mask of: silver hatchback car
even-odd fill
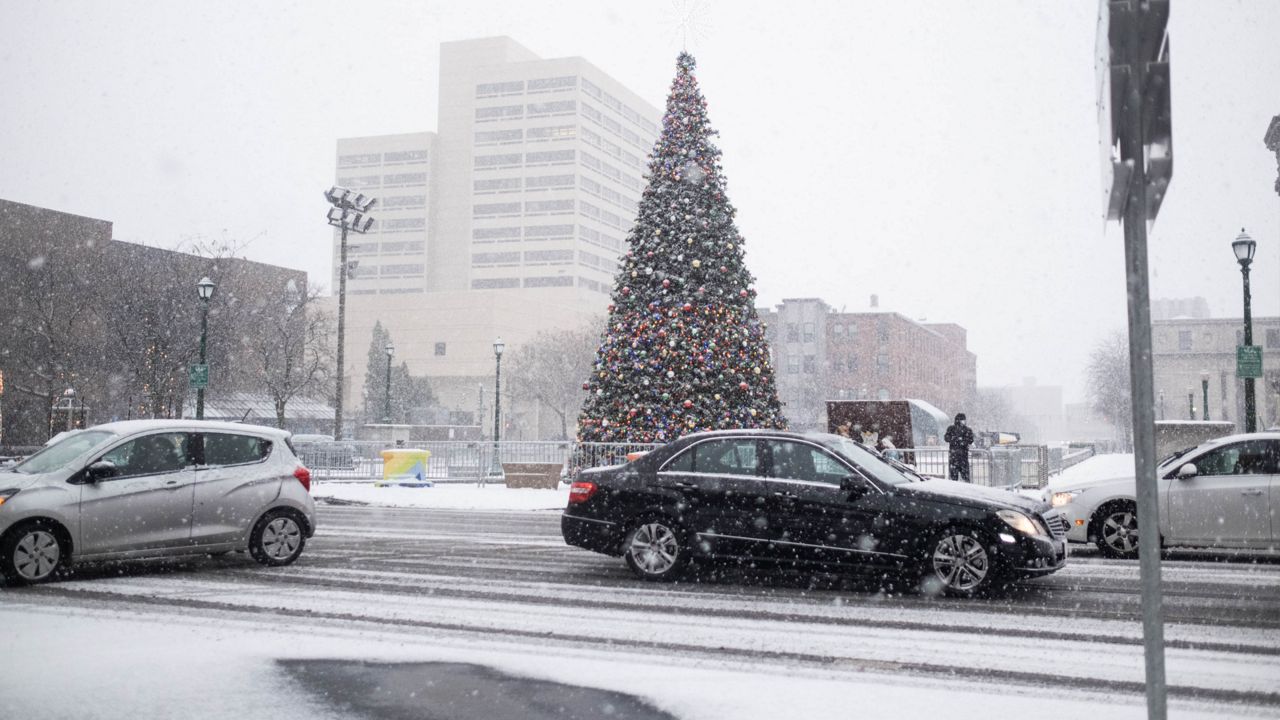
[[[67,434],[18,464],[0,470],[0,575],[13,584],[45,581],[72,561],[95,561],[221,553],[246,549],[255,560],[266,565],[287,565],[297,559],[315,528],[315,506],[310,494],[310,475],[289,446],[289,432],[269,427],[191,420],[140,420],[109,423]]]

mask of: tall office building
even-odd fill
[[[393,333],[398,361],[407,361],[413,374],[429,376],[444,405],[463,415],[478,407],[478,383],[491,382],[494,364],[492,341],[500,335],[511,347],[532,338],[539,330],[574,327],[605,312],[615,274],[645,181],[648,157],[660,129],[661,111],[582,58],[542,59],[508,37],[442,43],[437,132],[341,139],[337,148],[337,183],[377,197],[375,231],[363,236],[349,236],[349,260],[358,263],[348,275],[347,388],[359,394],[371,330],[378,320]],[[336,232],[334,288],[339,264]]]

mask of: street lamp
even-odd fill
[[[493,349],[495,356],[495,387],[494,410],[494,450],[491,474],[496,476],[501,475],[501,469],[499,449],[500,433],[500,364],[505,345],[499,336],[493,343]]]
[[[1233,252],[1241,268],[1243,281],[1244,329],[1243,346],[1252,346],[1251,296],[1249,281],[1249,267],[1253,260],[1256,249],[1256,243],[1242,228],[1241,232],[1232,243]],[[1254,378],[1247,376],[1244,380],[1245,404],[1245,432],[1250,433],[1257,432]]]
[[[208,370],[206,360],[207,328],[207,319],[209,302],[214,294],[216,286],[206,275],[197,284],[198,297],[202,302],[202,318],[200,344],[200,361],[201,371],[204,375],[204,382],[207,383]],[[204,398],[205,388],[203,384],[197,387],[196,420],[204,419]]]
[[[385,347],[387,358],[386,386],[384,416],[383,420],[384,424],[391,424],[391,384],[392,360],[394,353],[394,346],[389,340]]]
[[[349,272],[347,238],[348,231],[364,234],[370,229],[375,220],[366,213],[377,203],[375,199],[340,186],[334,186],[323,194],[333,207],[327,213],[328,224],[341,230],[339,277],[339,294],[336,367],[337,373],[337,385],[335,395],[334,437],[342,440],[344,364],[345,303],[347,276]]]
[[[1210,420],[1209,405],[1208,397],[1209,391],[1209,382],[1210,374],[1208,370],[1203,370],[1201,374],[1202,396],[1203,400],[1202,407],[1202,419],[1206,421]]]

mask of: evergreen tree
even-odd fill
[[[649,183],[643,194],[609,306],[608,325],[596,357],[593,373],[583,387],[589,392],[579,420],[579,440],[595,442],[665,442],[691,432],[723,428],[785,428],[766,340],[754,306],[754,280],[745,265],[742,239],[734,223],[735,210],[727,199],[719,149],[713,144],[705,103],[694,78],[694,57],[681,52],[659,139],[649,166]]]
[[[370,344],[368,352],[363,392],[365,423],[380,423],[385,413],[385,405],[387,374],[387,358],[385,348],[391,337],[390,333],[377,321],[372,331]]]

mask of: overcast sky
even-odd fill
[[[720,142],[730,192],[763,305],[789,297],[821,297],[837,308],[862,309],[874,292],[885,309],[967,327],[981,385],[1018,383],[1026,376],[1065,387],[1068,401],[1083,398],[1083,368],[1095,340],[1126,323],[1122,232],[1102,222],[1094,62],[1096,2],[721,2],[701,2],[687,40]],[[334,2],[43,2],[0,0],[0,198],[111,220],[117,239],[169,247],[192,235],[252,240],[245,253],[251,259],[305,269],[316,283],[328,283],[330,241],[322,192],[333,180],[337,137],[435,130],[439,42],[507,34],[544,57],[582,56],[662,108],[682,44],[681,3],[580,1]],[[1240,316],[1240,276],[1229,245],[1243,225],[1259,243],[1253,283],[1255,315],[1280,315],[1280,199],[1273,190],[1277,163],[1261,144],[1268,122],[1280,109],[1280,1],[1174,0],[1169,28],[1173,50],[1174,180],[1150,240],[1153,297],[1205,296],[1215,317]]]

